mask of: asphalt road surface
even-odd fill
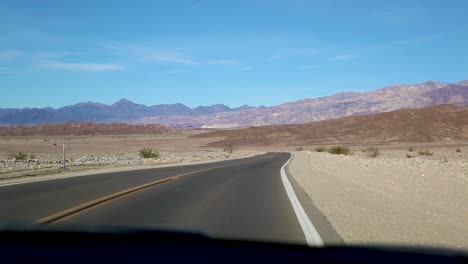
[[[280,172],[281,167],[289,160],[291,153],[269,153],[249,158],[204,164],[110,173],[0,186],[0,223],[73,226],[133,227],[196,232],[220,238],[297,243],[306,244],[306,236],[301,218],[294,209]],[[291,179],[293,189],[306,214],[315,227],[324,243],[339,243],[341,239],[296,183]]]

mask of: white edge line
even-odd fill
[[[322,240],[318,232],[305,212],[305,211],[300,203],[286,174],[285,168],[294,157],[293,153],[290,153],[291,155],[290,159],[282,166],[280,171],[283,184],[300,225],[305,236],[307,245],[314,247],[323,247],[324,245]]]

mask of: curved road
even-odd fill
[[[180,230],[198,232],[214,237],[296,243],[305,243],[305,236],[281,179],[280,170],[290,157],[289,153],[270,153],[249,158],[195,165],[120,172],[59,179],[12,185],[0,186],[0,222],[52,225],[97,226],[115,226]],[[336,242],[340,242],[333,230],[295,183],[292,186],[297,190],[300,202],[323,238]]]

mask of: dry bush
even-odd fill
[[[380,152],[378,148],[376,147],[368,147],[366,150],[366,155],[371,158],[375,158],[380,155]]]
[[[348,155],[349,153],[349,148],[344,146],[334,146],[336,147],[332,147],[328,149],[328,152],[331,154],[339,154]]]
[[[28,158],[28,154],[23,152],[19,152],[14,154],[9,155],[9,156],[11,159],[20,160],[27,160]]]
[[[148,148],[144,148],[139,151],[139,152],[140,157],[147,159],[148,158],[159,158],[160,156],[159,152],[152,150],[154,149]]]
[[[419,151],[419,155],[422,156],[432,156],[433,154],[433,152],[432,152],[427,149],[423,151],[421,151],[423,150]]]
[[[228,144],[224,146],[223,151],[224,152],[231,153],[229,154],[233,153],[234,149],[232,145],[233,144]]]
[[[325,152],[328,150],[325,148],[326,147],[320,146],[315,148],[315,152]]]

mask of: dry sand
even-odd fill
[[[412,153],[405,149],[384,150],[378,158],[369,158],[364,153],[356,151],[350,156],[311,152],[309,164],[307,151],[295,152],[295,157],[289,167],[289,171],[327,218],[346,243],[353,244],[377,244],[375,243],[433,246],[468,249],[468,176],[467,147],[461,148],[461,153],[455,152],[455,147],[431,148],[433,156],[418,156],[419,147]],[[414,158],[407,158],[406,154],[414,155]]]

